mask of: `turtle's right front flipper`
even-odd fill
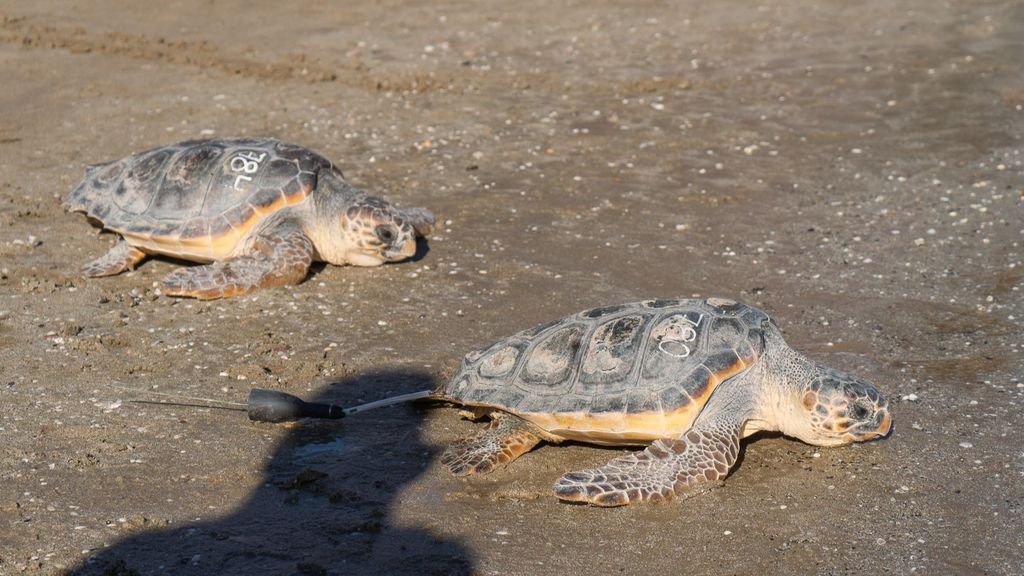
[[[303,233],[293,230],[271,233],[255,240],[252,251],[245,255],[207,265],[181,268],[166,277],[163,282],[164,290],[168,295],[192,297],[205,300],[242,295],[259,288],[295,284],[304,279],[313,260],[314,250],[312,243]]]
[[[563,500],[589,503],[600,506],[617,506],[641,502],[669,501],[674,497],[725,477],[736,460],[739,452],[741,426],[720,419],[715,425],[695,427],[679,438],[657,440],[644,450],[615,458],[603,467],[566,474],[556,482],[554,489],[556,496]]]

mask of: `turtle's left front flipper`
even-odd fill
[[[175,296],[186,296],[205,300],[242,295],[259,288],[295,284],[304,279],[313,260],[314,250],[312,243],[304,234],[296,230],[280,230],[257,238],[248,254],[231,259],[205,265],[178,269],[164,279],[163,284],[165,293]]]
[[[589,503],[600,506],[616,506],[641,502],[669,501],[675,496],[724,478],[736,460],[739,452],[741,425],[723,419],[696,426],[680,438],[657,440],[645,450],[616,458],[600,468],[569,473],[558,480],[554,488],[557,497],[563,500]]]

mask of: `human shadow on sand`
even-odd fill
[[[312,420],[300,423],[281,444],[250,499],[235,513],[218,521],[196,522],[169,530],[146,532],[115,543],[69,572],[77,576],[178,575],[262,575],[423,574],[456,575],[473,573],[467,549],[455,542],[445,541],[425,530],[392,526],[390,517],[402,488],[423,471],[432,456],[419,437],[425,406],[406,404],[355,415],[359,422]],[[329,387],[329,392],[313,400],[345,405],[380,399],[385,388],[396,394],[426,389],[435,385],[431,377],[415,372],[389,371],[359,375]]]

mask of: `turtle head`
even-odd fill
[[[892,420],[886,400],[871,383],[839,371],[817,366],[817,370],[807,386],[802,389],[797,412],[802,414],[807,418],[792,430],[787,432],[811,444],[823,446],[835,446],[874,439],[887,435],[891,428]]]
[[[370,195],[359,199],[347,207],[341,217],[341,226],[345,240],[346,249],[342,255],[343,263],[361,266],[376,266],[388,262],[400,261],[412,257],[416,251],[416,238],[423,215],[415,211],[411,219],[403,212],[385,200]],[[430,217],[429,223],[433,224],[433,216],[424,209],[419,209]]]

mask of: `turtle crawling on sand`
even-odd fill
[[[416,252],[416,237],[428,235],[435,221],[431,212],[423,208],[400,210],[384,200],[352,188],[330,161],[303,147],[270,139],[220,139],[189,141],[145,151],[110,163],[88,166],[84,180],[65,198],[65,208],[81,212],[124,238],[105,255],[83,266],[82,273],[91,277],[114,275],[133,267],[150,253],[211,264],[178,269],[163,280],[165,293],[207,299],[241,295],[260,287],[294,284],[304,279],[312,262],[323,261],[338,265],[374,266],[411,257]]]
[[[702,300],[655,300],[588,310],[504,339],[480,352],[468,354],[455,376],[432,397],[472,407],[475,416],[491,416],[488,428],[449,447],[441,460],[455,475],[483,474],[509,463],[542,441],[557,443],[570,440],[606,445],[648,445],[644,450],[616,457],[603,467],[564,474],[553,487],[559,499],[609,506],[673,499],[724,478],[737,460],[741,439],[761,430],[777,431],[817,446],[837,446],[888,435],[892,420],[885,400],[873,385],[855,376],[819,365],[787,346],[777,326],[764,312],[727,299]]]

